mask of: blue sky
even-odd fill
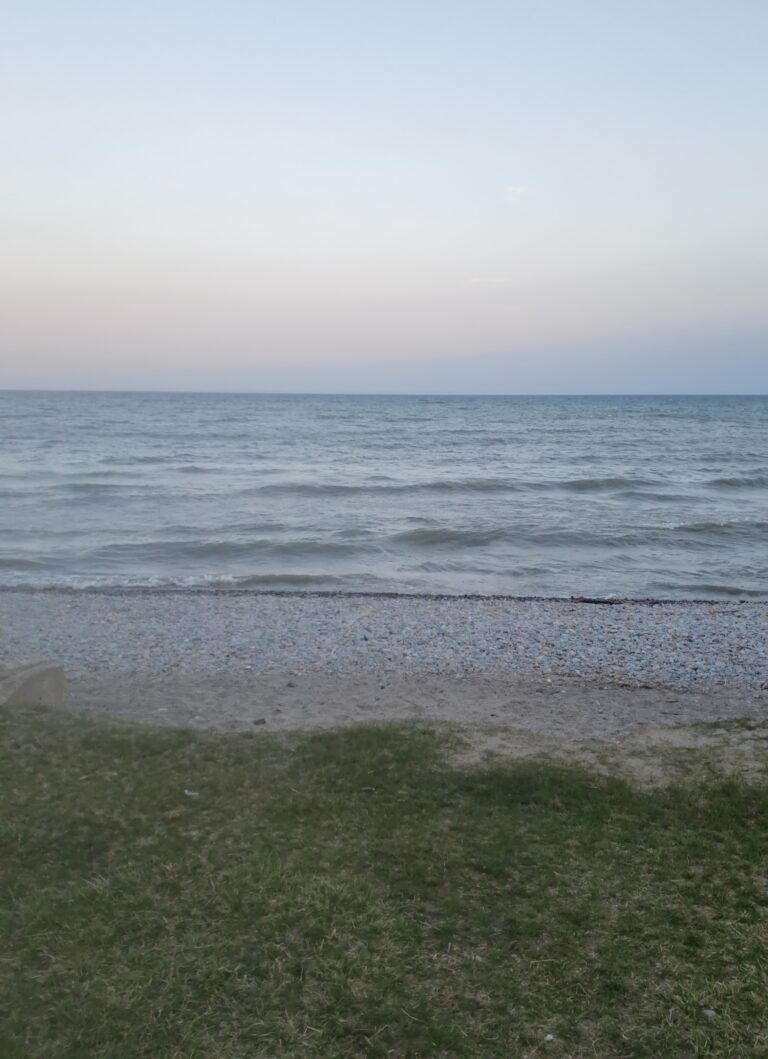
[[[4,4],[0,37],[3,169],[0,386],[429,392],[768,392],[768,140],[763,131],[767,96],[768,5],[762,2],[453,2],[132,3],[25,3]]]

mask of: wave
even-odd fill
[[[511,539],[509,530],[500,528],[487,530],[467,530],[437,527],[431,528],[426,527],[399,532],[387,538],[392,542],[426,546],[450,545],[459,548],[469,548],[486,546],[497,541]]]
[[[156,464],[168,462],[168,457],[164,455],[128,455],[124,456],[103,456],[99,462],[109,465]],[[135,439],[135,434],[130,436]]]
[[[541,480],[531,480],[504,478],[472,477],[457,479],[435,479],[418,482],[394,482],[387,484],[370,481],[357,484],[310,482],[294,482],[272,483],[247,487],[242,493],[249,495],[264,495],[331,496],[366,493],[407,494],[428,492],[447,493],[477,492],[482,493],[512,493],[557,490],[576,492],[598,492],[659,484],[647,479],[616,476],[614,477]]]
[[[512,525],[478,529],[443,526],[414,528],[394,534],[387,538],[389,542],[425,547],[451,546],[458,551],[464,548],[486,547],[499,541],[513,546],[526,545],[548,547],[592,548],[613,549],[682,543],[686,536],[760,539],[768,533],[768,521],[746,519],[737,521],[683,523],[665,526],[639,525],[626,529],[606,530],[579,528],[546,527],[534,525]]]
[[[0,557],[0,569],[9,571],[18,570],[44,570],[49,569],[49,564],[43,560],[25,559],[20,557],[10,558],[4,558]]]
[[[183,560],[228,560],[259,559],[267,556],[290,557],[334,557],[354,552],[358,554],[365,552],[372,553],[380,551],[380,547],[354,542],[328,541],[315,538],[284,540],[263,538],[246,541],[200,540],[152,541],[137,543],[114,543],[91,551],[81,558],[85,562],[123,562],[127,560],[157,562],[177,562]]]
[[[145,475],[139,471],[131,471],[123,469],[110,470],[100,469],[99,470],[87,471],[80,470],[76,471],[78,479],[96,479],[100,480],[107,479],[123,479],[127,478],[136,479],[145,479]]]
[[[582,601],[578,583],[544,587],[525,584],[530,579],[553,574],[553,567],[540,565],[522,566],[505,573],[502,581],[496,571],[484,571],[486,580],[474,583],[462,575],[477,575],[479,570],[436,563],[425,563],[409,568],[417,577],[404,579],[404,567],[396,577],[379,577],[373,574],[322,574],[287,572],[240,575],[142,575],[126,576],[67,574],[10,577],[0,583],[0,592],[53,590],[61,592],[100,591],[167,593],[204,591],[344,595],[431,598],[468,598],[497,599]],[[625,587],[617,593],[615,581],[595,583],[595,573],[605,573],[597,567],[591,571],[583,568],[579,574],[590,587],[588,602],[635,601],[640,603],[704,601],[768,605],[768,588],[749,588],[727,582],[691,581],[647,581],[633,588]],[[419,573],[444,575],[436,584],[434,577],[419,577]],[[451,583],[458,569],[461,580],[459,584]]]
[[[569,493],[578,494],[613,493],[622,498],[668,503],[692,498],[688,495],[663,491],[666,483],[651,479],[626,476],[538,479],[488,477],[438,478],[419,481],[405,481],[378,473],[358,482],[271,481],[247,485],[231,492],[224,490],[221,496],[256,497],[287,497],[324,498],[371,495],[398,496],[433,494],[446,495],[476,494]],[[50,488],[66,490],[74,494],[95,496],[129,488],[142,492],[141,475],[134,471],[106,471],[102,472],[83,472],[77,480],[57,483]],[[221,474],[221,467],[208,467],[198,464],[168,466],[166,472],[200,476]],[[768,485],[768,477],[751,476],[742,478],[710,480],[709,485],[751,487]],[[33,489],[24,491],[12,490],[0,494],[10,497],[35,493]],[[279,473],[275,471],[258,472],[264,474]]]
[[[209,525],[182,523],[172,523],[165,526],[155,527],[155,532],[164,534],[167,540],[201,540],[212,539],[212,535],[216,535],[216,539],[221,539],[226,536],[234,536],[240,541],[247,536],[268,534],[275,531],[280,532],[284,527],[276,520],[258,521],[243,520],[238,522],[228,523],[222,522],[215,525]]]
[[[676,533],[696,535],[737,536],[745,536],[760,535],[768,533],[768,520],[738,519],[740,520],[707,521],[676,524],[666,528]]]
[[[716,597],[753,599],[758,600],[768,597],[768,591],[759,589],[746,588],[739,585],[724,584],[720,583],[663,581],[654,583],[653,589],[667,593],[672,592],[676,595],[683,593],[689,596],[698,596],[702,598]]]
[[[635,488],[622,490],[617,494],[623,499],[632,499],[646,502],[659,503],[689,503],[693,500],[699,499],[688,494],[670,493],[666,493]]]
[[[242,591],[334,591],[361,592],[380,591],[383,583],[374,577],[355,579],[355,586],[351,587],[347,577],[324,574],[286,573],[251,574],[243,576],[200,575],[180,576],[165,575],[161,576],[139,575],[128,577],[91,574],[73,574],[27,578],[16,577],[0,584],[0,589],[37,591],[41,589],[67,591],[90,590],[116,590],[164,592],[205,590]]]
[[[385,487],[370,487],[351,485],[298,482],[296,483],[278,483],[249,486],[239,491],[239,495],[244,496],[275,495],[282,495],[287,494],[299,496],[337,496],[381,489]]]
[[[704,465],[710,465],[714,464],[720,466],[732,460],[744,461],[751,460],[760,461],[765,458],[765,453],[741,449],[734,449],[732,450],[722,450],[714,452],[702,453],[697,457],[697,463]]]
[[[118,496],[129,490],[140,495],[142,489],[134,482],[74,481],[57,484],[48,488],[51,492],[69,494],[70,498],[83,502],[100,498],[108,498]]]
[[[420,482],[401,482],[393,481],[389,484],[382,484],[381,477],[377,475],[377,479],[359,484],[295,482],[277,483],[249,487],[241,492],[247,495],[292,495],[312,497],[337,496],[360,494],[412,494],[430,492],[446,493],[475,492],[491,493],[498,492],[517,492],[524,488],[523,483],[504,479],[475,478],[459,479],[439,479]]]
[[[268,574],[254,574],[229,580],[215,579],[206,582],[207,587],[218,587],[246,589],[277,589],[286,586],[296,589],[300,588],[327,587],[341,587],[347,583],[346,578],[329,575],[288,573],[272,573]]]
[[[506,479],[475,477],[471,477],[463,479],[438,479],[421,483],[411,483],[394,487],[395,491],[410,492],[418,491],[439,492],[479,492],[484,493],[507,492],[516,492],[524,488],[523,484],[515,480]]]
[[[657,485],[659,481],[621,476],[613,476],[611,477],[599,477],[567,479],[551,483],[547,483],[545,487],[560,489],[573,492],[595,492],[615,490],[623,490],[628,488]]]
[[[714,478],[706,482],[707,485],[720,488],[760,488],[768,486],[768,473],[757,471],[755,472],[738,475]]]

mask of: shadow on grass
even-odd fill
[[[464,773],[444,765],[449,732],[410,726],[359,727],[297,736],[211,734],[121,726],[38,710],[15,710],[1,718],[0,990],[7,1007],[0,1040],[2,1056],[78,1057],[427,1056],[658,1056],[767,1054],[766,906],[768,795],[765,788],[731,781],[644,792],[582,770],[522,761]]]

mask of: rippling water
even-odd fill
[[[0,392],[0,585],[202,585],[255,588],[554,595],[768,598],[768,398],[710,397],[344,397]]]

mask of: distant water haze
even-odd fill
[[[768,599],[768,397],[392,397],[16,392],[0,391],[0,586],[197,586],[224,589],[316,590],[735,599]]]

